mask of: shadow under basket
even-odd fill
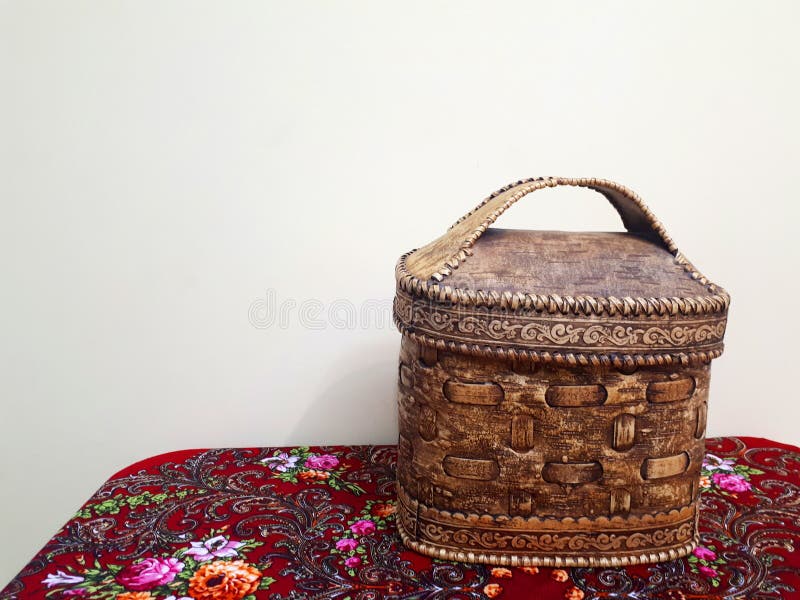
[[[638,196],[621,185],[598,179],[545,178],[522,181],[497,191],[435,241],[401,257],[396,270],[395,321],[402,333],[399,373],[398,527],[405,544],[419,553],[447,560],[518,566],[616,566],[672,560],[690,553],[697,543],[700,472],[704,453],[710,362],[722,352],[729,298],[725,291],[711,283],[688,262]],[[582,233],[487,229],[509,207],[530,192],[558,185],[577,185],[601,192],[620,213],[627,233]]]

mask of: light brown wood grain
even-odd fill
[[[515,565],[612,566],[670,560],[689,553],[697,540],[698,483],[703,456],[711,359],[721,354],[730,297],[689,264],[640,198],[619,184],[595,179],[540,178],[518,182],[493,194],[433,243],[401,257],[396,272],[395,320],[402,333],[399,374],[398,526],[405,544],[418,551],[443,559]],[[571,233],[488,229],[502,213],[527,194],[556,185],[577,185],[600,191],[620,213],[628,233]]]

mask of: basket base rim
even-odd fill
[[[399,518],[396,525],[403,544],[414,552],[437,559],[467,563],[475,563],[499,566],[523,567],[527,566],[550,567],[617,567],[665,562],[682,558],[690,554],[699,545],[699,535],[696,530],[691,540],[674,546],[639,554],[614,555],[610,553],[606,555],[592,555],[588,556],[527,553],[522,554],[508,553],[490,553],[458,550],[415,540],[406,533]]]

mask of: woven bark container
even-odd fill
[[[670,560],[690,553],[697,541],[699,478],[704,449],[710,362],[722,353],[729,295],[704,277],[685,258],[637,194],[618,184],[598,179],[541,178],[521,181],[495,192],[432,243],[399,258],[394,318],[402,334],[399,371],[398,527],[405,543],[415,551],[443,559],[504,565],[613,566]],[[527,194],[555,185],[585,186],[605,196],[620,215],[627,233],[586,233],[489,229],[499,215]]]

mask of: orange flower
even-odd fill
[[[262,576],[260,571],[241,560],[231,561],[218,560],[200,566],[189,581],[189,595],[196,600],[239,600],[256,591]]]
[[[498,578],[511,578],[513,574],[510,569],[500,567],[496,567],[491,569],[491,576]]]
[[[493,583],[486,585],[483,589],[484,594],[490,598],[495,598],[499,596],[503,592],[503,588],[498,584]]]
[[[564,570],[560,569],[556,569],[551,572],[551,576],[555,581],[560,582],[564,582],[568,581],[569,577],[568,573]]]
[[[396,512],[396,508],[393,504],[380,503],[373,505],[372,510],[371,509],[372,514],[380,518],[384,518],[390,516]]]
[[[298,478],[303,481],[307,482],[325,480],[329,479],[329,475],[327,472],[318,470],[306,470],[298,473]]]
[[[521,567],[522,571],[527,574],[534,575],[539,573],[539,568],[534,566],[530,566],[526,567]]]
[[[573,586],[567,589],[563,597],[567,600],[584,600],[584,592],[578,588]]]
[[[136,592],[125,592],[116,596],[116,600],[150,600],[154,597],[149,593],[151,592],[141,591]]]

